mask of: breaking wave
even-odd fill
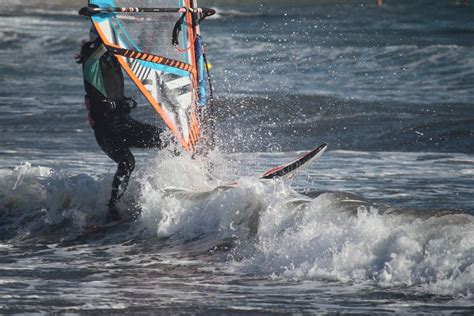
[[[160,240],[172,239],[192,252],[210,256],[211,260],[219,261],[229,270],[270,278],[297,280],[317,280],[358,284],[370,284],[384,288],[404,287],[431,294],[470,297],[474,289],[474,260],[472,256],[474,237],[474,219],[471,215],[453,212],[436,213],[429,210],[412,212],[385,207],[344,192],[336,193],[323,192],[312,198],[295,192],[286,182],[263,182],[252,177],[240,177],[238,186],[228,185],[228,179],[211,178],[204,162],[193,162],[188,158],[171,159],[163,156],[149,162],[148,167],[138,172],[122,206],[124,210],[131,205],[137,204],[141,210],[140,218],[122,230],[108,233],[126,235],[122,238],[115,236],[107,239],[128,240],[132,235],[149,241],[151,235]],[[106,205],[111,176],[68,175],[51,169],[25,164],[14,169],[2,169],[0,175],[1,239],[27,242],[32,239],[46,243],[53,243],[94,238],[88,235],[88,226],[101,224],[106,214]],[[224,163],[215,166],[216,174],[222,174],[231,167]]]

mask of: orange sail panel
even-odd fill
[[[161,117],[166,125],[186,150],[193,153],[200,138],[200,124],[197,112],[198,85],[197,81],[196,60],[194,50],[194,41],[196,37],[192,21],[192,13],[186,13],[180,25],[181,30],[177,46],[172,43],[173,30],[176,24],[182,17],[183,13],[176,12],[162,13],[112,13],[108,12],[95,15],[91,17],[93,24],[107,48],[116,56],[123,68],[147,100]],[[116,7],[163,7],[175,8],[191,6],[191,0],[136,0],[132,1],[118,0],[90,0],[89,5],[105,8]]]

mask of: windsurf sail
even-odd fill
[[[203,77],[205,74],[202,53],[202,44],[199,32],[199,23],[206,17],[213,14],[215,10],[197,8],[197,0],[89,0],[89,7],[81,9],[80,14],[89,16],[98,33],[108,50],[114,54],[127,74],[186,150],[194,154],[204,134],[203,121],[203,109],[206,105],[206,81]]]

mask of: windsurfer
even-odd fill
[[[126,191],[130,177],[135,167],[135,160],[130,148],[163,148],[163,143],[160,137],[162,130],[157,127],[134,120],[130,114],[137,104],[133,99],[124,96],[124,78],[119,61],[107,49],[98,35],[93,25],[90,31],[90,40],[82,45],[80,52],[75,61],[83,66],[83,75],[86,94],[85,99],[85,105],[89,115],[89,122],[94,131],[97,142],[101,149],[113,160],[117,163],[118,167],[113,180],[111,194],[108,204],[109,211],[106,222],[120,221],[117,203]]]

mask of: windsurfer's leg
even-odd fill
[[[116,204],[124,194],[128,186],[130,178],[132,173],[135,168],[135,160],[133,155],[130,150],[126,149],[128,150],[121,152],[118,155],[117,160],[115,160],[118,164],[117,170],[113,178],[111,196],[109,202],[109,211],[114,214],[110,214],[113,216],[118,215],[118,212],[116,208]]]
[[[162,140],[160,135],[164,132],[161,128],[132,119],[127,122],[127,142],[130,147],[139,148],[156,148],[161,149],[167,146]]]
[[[96,130],[96,138],[99,145],[104,152],[113,160],[118,164],[117,170],[114,176],[111,193],[108,205],[109,209],[108,221],[115,221],[120,219],[117,208],[117,203],[125,192],[128,186],[131,175],[135,167],[135,158],[122,137],[115,137],[109,133],[100,130]]]

